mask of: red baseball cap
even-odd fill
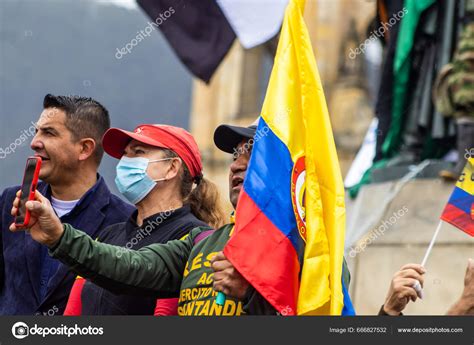
[[[190,172],[193,178],[202,177],[202,165],[200,153],[197,145],[192,135],[187,131],[182,128],[168,125],[152,124],[143,124],[136,127],[133,132],[126,131],[118,128],[111,128],[107,130],[102,139],[103,148],[106,153],[115,158],[119,159],[123,156],[125,148],[132,139],[156,147],[169,149],[173,151],[183,160]]]

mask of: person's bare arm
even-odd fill
[[[447,312],[447,315],[474,315],[474,260],[470,259],[469,258],[464,281],[464,288],[461,296]]]
[[[381,315],[399,316],[411,299],[414,303],[418,298],[422,298],[423,275],[426,271],[421,265],[415,264],[407,264],[400,269],[393,277],[390,286],[385,302],[379,314]]]

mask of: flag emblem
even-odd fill
[[[292,172],[291,179],[291,190],[293,209],[295,214],[297,226],[301,237],[306,243],[306,210],[305,205],[306,183],[306,177],[305,156],[302,156],[297,159]]]

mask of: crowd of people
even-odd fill
[[[0,196],[1,215],[0,224],[0,315],[278,315],[277,311],[241,275],[222,252],[234,229],[233,215],[225,215],[216,186],[205,178],[199,149],[192,135],[184,129],[168,125],[140,124],[133,132],[111,127],[107,109],[92,98],[48,95],[44,99],[42,112],[36,124],[36,133],[31,143],[33,153],[43,159],[35,199],[25,204],[31,215],[30,223],[22,229],[12,224],[20,202],[19,185],[5,189]],[[214,132],[215,146],[233,157],[229,170],[229,202],[236,208],[250,159],[256,126],[243,127],[221,124]],[[425,268],[416,264],[409,264],[402,267],[393,277],[379,315],[401,315],[407,304],[422,297]],[[446,313],[453,315],[474,314],[474,263],[470,259],[466,273],[463,293]],[[104,152],[118,160],[115,183],[119,191],[129,203],[111,193],[98,170]],[[215,303],[218,291],[228,296],[224,304]]]

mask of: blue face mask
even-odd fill
[[[163,161],[172,159],[173,158],[168,158],[153,160],[141,157],[136,157],[132,158],[123,156],[118,164],[116,168],[116,174],[115,183],[120,193],[130,202],[135,205],[146,197],[156,185],[156,182],[166,180],[166,178],[162,178],[154,180],[149,177],[146,171],[149,163]]]

